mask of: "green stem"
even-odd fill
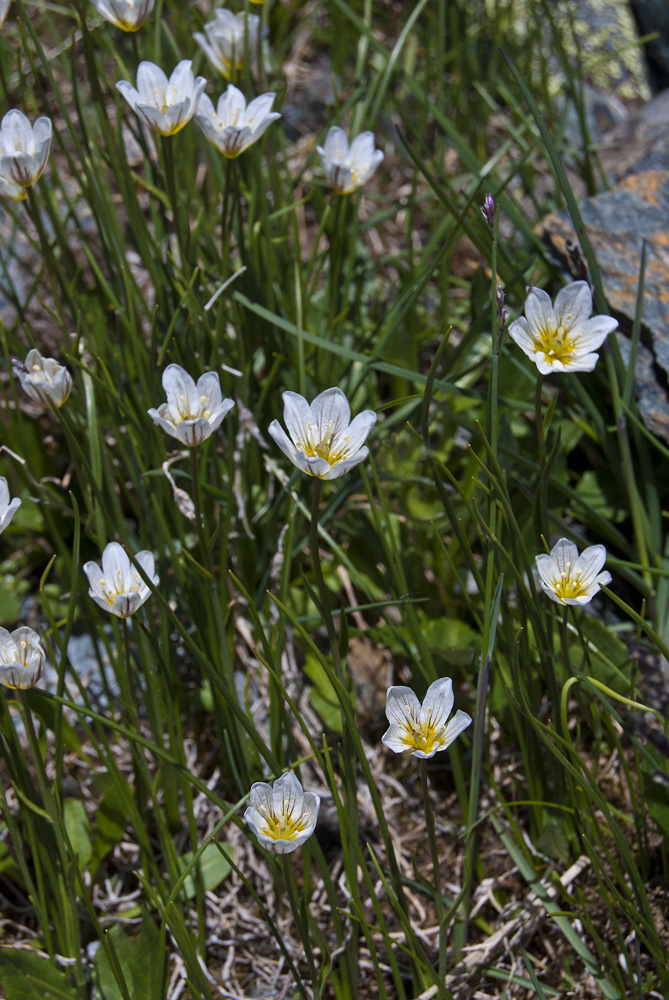
[[[222,267],[222,276],[224,280],[228,277],[229,259],[230,239],[232,223],[233,208],[230,204],[230,197],[232,186],[233,158],[226,158],[225,178],[222,205],[221,228],[221,245]]]
[[[200,488],[199,484],[198,463],[196,452],[197,446],[190,447],[191,484],[193,503],[195,512],[195,516],[197,535],[201,551],[202,564],[205,569],[212,573],[211,559],[205,536],[202,513]]]
[[[186,269],[189,258],[189,244],[188,239],[189,233],[188,228],[184,229],[177,190],[173,148],[172,144],[173,140],[171,136],[161,136],[161,148],[163,156],[163,171],[169,199],[172,210],[174,225],[180,252],[182,269]]]
[[[440,874],[439,860],[435,828],[434,816],[429,795],[427,768],[427,759],[423,758],[420,762],[420,775],[422,790],[424,813],[433,869],[433,879],[437,917],[439,928],[439,959],[438,974],[440,982],[444,980],[446,972],[446,926]]]
[[[320,993],[318,981],[318,975],[312,951],[308,928],[304,925],[295,886],[295,881],[292,868],[290,855],[284,854],[281,858],[285,884],[291,911],[299,934],[302,941],[312,983],[313,995],[314,1000],[318,1000]],[[301,981],[295,984],[303,997],[307,996]]]
[[[549,472],[546,468],[546,452],[542,404],[542,395],[544,378],[543,374],[538,373],[535,394],[535,419],[537,439],[539,472],[538,485],[536,496],[539,528],[547,545],[550,541],[550,531],[548,509],[548,488]]]

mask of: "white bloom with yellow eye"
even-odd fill
[[[375,171],[384,157],[384,153],[374,147],[374,134],[368,131],[360,134],[349,144],[347,135],[341,128],[334,126],[329,131],[323,147],[317,147],[327,180],[336,193],[347,194],[364,185]]]
[[[153,408],[147,412],[165,432],[190,447],[197,445],[206,439],[219,427],[224,417],[234,405],[234,400],[222,397],[218,373],[214,372],[207,372],[200,377],[196,385],[192,377],[178,364],[170,364],[163,373],[162,382],[168,400],[157,409]]]
[[[244,94],[233,85],[229,84],[224,94],[220,97],[216,109],[210,98],[205,93],[200,99],[195,117],[196,123],[208,139],[228,158],[235,158],[260,138],[272,122],[280,117],[280,113],[270,111],[276,95],[272,93],[266,93],[254,99],[247,106]]]
[[[441,678],[431,684],[421,705],[416,695],[408,686],[390,686],[387,694],[386,713],[390,726],[382,738],[382,742],[396,753],[410,754],[422,758],[430,758],[438,752],[447,748],[472,721],[471,716],[459,709],[453,718],[448,722],[454,703],[451,678]]]
[[[315,793],[305,792],[293,772],[287,772],[274,782],[273,786],[263,782],[256,782],[251,787],[249,805],[244,814],[244,819],[262,846],[277,854],[287,854],[293,852],[311,836],[316,826],[321,799]]]
[[[36,119],[35,124],[31,125],[29,120],[20,110],[12,109],[5,114],[0,125],[0,173],[9,184],[22,188],[29,188],[37,182],[43,173],[49,154],[52,138],[52,121],[47,117],[43,116]],[[13,200],[22,200],[18,196],[13,196]]]
[[[72,387],[72,378],[68,370],[54,359],[45,357],[36,349],[32,349],[27,356],[24,365],[14,364],[14,374],[18,379],[24,391],[31,399],[39,405],[48,408],[58,409],[68,400]]]
[[[351,421],[350,407],[343,391],[336,386],[322,392],[309,404],[305,398],[294,392],[287,391],[283,393],[284,407],[284,419],[290,438],[275,419],[269,426],[269,432],[284,453],[302,471],[314,477],[326,480],[338,478],[367,457],[369,449],[363,445],[378,417],[373,410],[364,410]]]
[[[182,60],[176,67],[168,80],[164,72],[156,65],[147,61],[140,62],[137,73],[137,90],[129,82],[122,80],[117,82],[116,86],[130,106],[148,127],[161,135],[170,136],[181,130],[194,115],[198,102],[206,84],[206,78],[193,76],[191,60]]]
[[[18,690],[32,688],[43,675],[46,663],[46,655],[39,636],[33,629],[24,626],[10,632],[4,628],[0,628],[0,682],[10,688]]]
[[[102,567],[91,561],[85,563],[83,568],[89,583],[89,596],[103,609],[122,619],[130,618],[149,598],[151,591],[131,562],[123,547],[116,542],[111,542],[105,548],[102,555]],[[155,566],[153,554],[146,549],[137,553],[135,559],[156,587],[160,579],[154,574]]]
[[[509,334],[528,357],[535,362],[540,373],[544,375],[553,373],[574,371],[587,372],[593,370],[599,357],[595,352],[602,344],[608,335],[618,327],[618,322],[610,316],[591,317],[593,306],[592,294],[588,282],[576,280],[559,291],[553,304],[549,295],[541,289],[531,288],[525,302],[525,316],[517,319],[509,326]]]
[[[0,477],[0,534],[11,521],[16,511],[21,504],[21,500],[17,498],[10,499],[10,495],[6,477]]]
[[[243,11],[235,14],[224,8],[216,10],[214,20],[204,26],[205,34],[195,33],[193,37],[200,46],[213,66],[227,79],[231,79],[235,71],[241,70],[245,64],[245,55],[248,50],[251,72],[255,73],[257,66],[257,57],[259,33],[261,29],[260,16],[251,14],[247,15]]]
[[[597,592],[611,581],[611,574],[607,571],[601,572],[607,557],[606,548],[601,544],[588,547],[579,556],[577,546],[567,539],[563,538],[556,543],[550,554],[541,554],[535,558],[542,588],[552,600],[563,605],[582,605],[590,602]]]
[[[135,32],[144,24],[153,9],[155,0],[90,0],[103,18],[122,30],[128,32]]]

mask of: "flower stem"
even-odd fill
[[[446,970],[446,930],[443,898],[441,887],[439,860],[436,838],[434,816],[429,795],[427,768],[427,760],[423,758],[420,762],[420,775],[425,819],[433,869],[434,898],[436,907],[439,930],[439,959],[438,974],[440,982],[445,978]]]
[[[290,855],[286,854],[281,856],[285,884],[290,907],[298,932],[303,944],[305,957],[307,962],[312,983],[313,995],[314,1000],[318,1000],[320,994],[317,971],[311,946],[308,927],[303,923],[301,910],[296,891],[295,882]],[[305,995],[304,988],[300,981],[296,986],[302,995]],[[304,900],[306,910],[306,900]]]
[[[191,480],[192,495],[195,514],[196,529],[201,551],[202,564],[206,570],[211,570],[211,560],[206,541],[204,530],[201,503],[201,499],[198,470],[198,464],[195,446],[190,448]]]
[[[176,181],[172,137],[166,136],[161,136],[161,148],[163,156],[163,171],[169,199],[171,205],[175,230],[181,258],[181,266],[185,269],[188,263],[189,253],[188,238],[183,226]]]
[[[229,265],[229,259],[230,239],[232,223],[233,208],[230,204],[230,199],[232,184],[233,158],[226,158],[225,178],[222,205],[221,228],[221,240],[222,274],[223,280],[227,277]]]

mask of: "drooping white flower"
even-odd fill
[[[276,419],[269,425],[269,432],[281,449],[298,468],[310,475],[325,480],[337,479],[367,457],[369,449],[363,445],[378,417],[373,410],[364,410],[351,421],[350,407],[343,391],[336,386],[322,392],[309,404],[305,398],[294,392],[287,391],[283,393],[284,407],[284,419],[290,438]]]
[[[54,359],[43,357],[38,350],[33,349],[28,353],[24,366],[14,365],[14,374],[18,379],[23,389],[30,398],[39,405],[48,408],[58,409],[68,400],[72,387],[72,378],[68,370]]]
[[[11,3],[11,0],[0,0],[0,29],[3,26],[8,14]]]
[[[10,500],[10,495],[6,477],[0,477],[0,534],[4,530],[11,521],[16,511],[21,504],[20,498],[14,498]]]
[[[137,73],[137,90],[129,82],[122,80],[117,82],[116,86],[130,106],[150,129],[164,136],[170,136],[181,130],[194,115],[198,102],[206,84],[206,78],[193,76],[191,60],[182,60],[176,67],[168,80],[164,72],[156,65],[147,61],[140,62]]]
[[[28,118],[20,110],[12,109],[5,114],[0,125],[0,173],[10,183],[22,188],[29,188],[41,177],[48,158],[52,137],[52,122],[48,117],[40,116],[32,127]]]
[[[592,294],[588,282],[576,280],[559,291],[553,304],[548,294],[541,289],[531,288],[525,302],[525,317],[518,318],[509,326],[509,334],[527,356],[535,362],[540,373],[545,375],[554,372],[579,371],[593,371],[598,359],[598,354],[594,353],[602,344],[608,335],[618,327],[618,322],[610,316],[591,317],[593,306]]]
[[[24,626],[10,632],[4,628],[0,628],[0,682],[11,689],[31,689],[43,675],[46,663],[46,653],[41,644],[39,635],[32,629]]]
[[[259,32],[261,28],[260,16],[251,14],[247,15],[242,11],[235,15],[224,7],[215,11],[215,19],[204,26],[205,34],[195,33],[193,38],[200,46],[213,66],[227,79],[233,78],[235,72],[245,66],[247,50],[251,72],[256,73]]]
[[[582,605],[588,603],[600,589],[611,581],[611,574],[607,571],[601,572],[606,560],[606,549],[602,544],[587,547],[579,557],[577,546],[566,538],[561,538],[549,553],[536,556],[536,563],[542,588],[552,600],[563,605]]]
[[[281,117],[280,113],[271,111],[272,104],[276,95],[272,93],[266,93],[252,100],[247,107],[244,95],[234,85],[229,84],[224,94],[220,97],[216,109],[210,98],[205,93],[200,99],[195,117],[195,121],[208,139],[228,158],[235,158],[259,139],[273,121]]]
[[[234,405],[234,400],[222,397],[218,373],[214,372],[206,372],[199,379],[196,385],[192,377],[180,366],[173,363],[166,368],[161,380],[167,396],[167,402],[162,404],[158,409],[152,408],[147,412],[165,432],[191,447],[199,444],[211,435],[220,425],[224,417]]]
[[[85,563],[83,569],[89,581],[89,596],[103,609],[123,619],[131,617],[149,598],[151,591],[131,562],[123,547],[116,542],[111,542],[105,548],[102,555],[102,567],[92,561]],[[147,550],[142,550],[136,554],[135,558],[155,587],[159,582],[159,577],[154,574],[155,566],[153,554]]]
[[[410,754],[422,758],[430,758],[438,752],[447,748],[473,720],[465,711],[458,710],[452,720],[448,721],[454,702],[451,678],[440,678],[429,686],[422,705],[413,691],[407,686],[393,686],[388,689],[386,708],[386,713],[390,726],[382,738],[382,742],[396,753]]]
[[[274,786],[260,781],[251,786],[249,805],[244,814],[245,821],[263,846],[277,854],[289,854],[304,843],[313,833],[316,825],[320,803],[319,795],[309,792],[305,792],[293,772],[287,772],[274,782]]]
[[[103,18],[122,30],[128,32],[135,32],[144,24],[153,9],[155,0],[90,0]]]
[[[323,147],[317,147],[327,180],[336,193],[347,194],[364,185],[375,171],[384,157],[384,152],[374,148],[374,135],[369,130],[360,134],[352,141],[350,148],[346,132],[334,125],[329,131]]]

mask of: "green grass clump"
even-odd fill
[[[194,40],[214,19],[212,4],[158,0],[136,32],[123,33],[83,0],[67,4],[14,2],[0,39],[3,110],[52,119],[54,136],[44,173],[30,188],[2,187],[0,473],[21,505],[3,518],[0,576],[0,665],[34,652],[30,689],[17,689],[15,666],[0,700],[0,865],[5,922],[0,978],[4,996],[154,1000],[227,996],[462,998],[485,986],[486,995],[660,996],[669,986],[665,928],[669,810],[666,741],[669,569],[666,534],[667,448],[644,426],[614,332],[593,371],[542,375],[509,335],[531,285],[554,295],[564,286],[534,228],[549,210],[565,206],[580,237],[598,315],[607,315],[606,294],[573,191],[577,177],[594,193],[602,180],[583,114],[584,65],[573,63],[572,5],[502,2],[237,4],[241,28],[228,73],[247,101],[269,91],[280,114],[236,157],[215,120],[216,145],[193,120],[153,132],[116,86],[149,60],[168,74],[187,59],[215,105],[228,84]],[[442,754],[415,761],[382,746],[387,688],[411,687],[420,703],[435,680],[452,679],[455,708],[474,720]],[[551,601],[538,580],[535,561],[560,539],[605,548],[609,581],[582,607]],[[352,446],[341,408],[288,431],[301,455],[277,447],[286,391],[313,398],[337,386],[368,431]],[[350,168],[326,169],[317,151],[334,125],[374,140]],[[576,106],[584,132],[580,151],[566,147],[567,96]],[[305,839],[296,852],[274,852],[259,820],[268,803],[279,846]],[[413,747],[436,749],[428,719],[414,715]],[[194,92],[192,81],[181,95],[156,93],[158,116]],[[629,351],[639,350],[644,261]],[[298,795],[284,817],[276,782]],[[6,146],[1,166],[5,181],[15,151]],[[311,836],[315,793],[321,813]]]

